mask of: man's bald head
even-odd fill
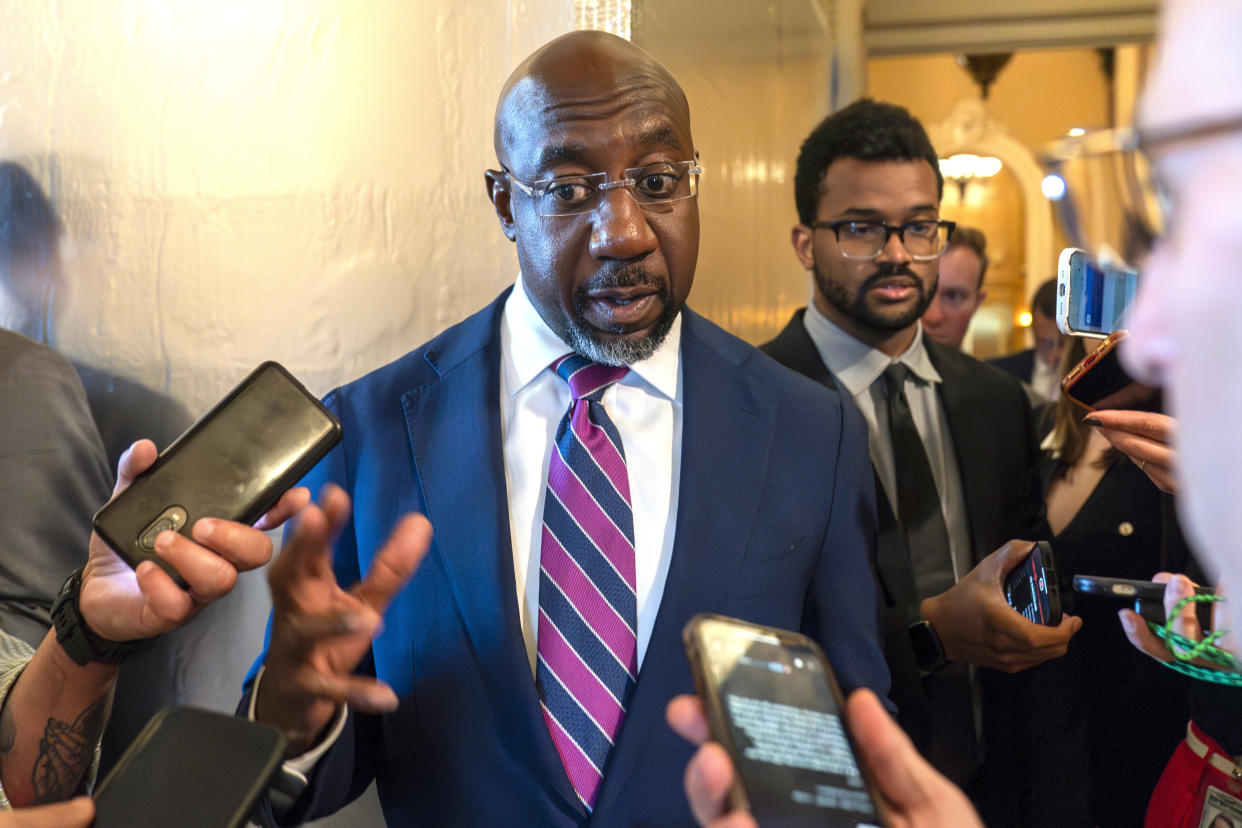
[[[494,147],[503,169],[484,172],[488,194],[506,236],[515,243],[522,283],[545,324],[569,347],[597,362],[624,366],[651,357],[671,330],[692,286],[698,248],[697,164],[686,97],[669,72],[645,52],[619,37],[600,32],[579,32],[563,36],[537,50],[515,70],[505,84],[497,106]],[[561,212],[558,207],[579,197],[590,203],[585,210]],[[652,198],[670,187],[680,194],[671,199]]]
[[[648,53],[627,40],[603,31],[577,31],[556,38],[535,51],[514,70],[504,84],[497,104],[494,127],[494,143],[497,156],[502,165],[509,167],[513,140],[531,118],[559,108],[597,105],[626,92],[647,88],[669,101],[689,131],[689,107],[683,91],[669,72]]]

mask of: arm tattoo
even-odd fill
[[[84,777],[94,758],[94,749],[105,721],[107,692],[89,706],[71,723],[48,718],[39,746],[39,754],[35,762],[32,778],[36,803],[56,802],[69,798],[81,789]]]

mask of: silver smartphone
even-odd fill
[[[1128,326],[1129,313],[1138,289],[1139,274],[1135,271],[1109,265],[1101,265],[1085,251],[1075,248],[1066,248],[1061,252],[1058,264],[1057,307],[1056,323],[1064,334],[1101,338]]]

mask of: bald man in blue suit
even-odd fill
[[[681,645],[681,628],[695,612],[715,612],[809,633],[824,646],[845,689],[867,686],[884,696],[889,681],[877,634],[874,483],[861,416],[834,392],[798,376],[684,307],[698,255],[697,164],[684,95],[666,70],[628,41],[584,31],[553,40],[513,72],[498,105],[496,143],[501,169],[487,172],[488,191],[504,233],[516,243],[521,272],[517,284],[486,308],[396,362],[329,394],[325,402],[342,419],[344,440],[306,480],[313,490],[334,482],[353,500],[330,488],[322,511],[310,508],[270,573],[275,609],[266,652],[246,703],[257,718],[285,729],[294,754],[281,785],[291,797],[266,817],[289,824],[335,811],[375,781],[389,824],[632,825],[691,824],[680,781],[691,749],[663,723],[667,701],[694,688]],[[624,443],[633,501],[637,586],[638,677],[596,795],[587,801],[572,785],[544,718],[535,678],[539,524],[553,433],[570,400],[567,387],[547,365],[570,351],[631,372],[601,397]]]

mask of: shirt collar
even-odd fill
[[[898,362],[904,364],[914,376],[927,383],[939,383],[942,379],[931,361],[924,342],[921,322],[916,323],[915,336],[905,351],[893,360],[879,350],[857,339],[837,326],[824,316],[812,302],[808,304],[804,317],[804,325],[826,366],[853,397],[869,389],[891,363]]]
[[[541,373],[556,359],[572,351],[546,323],[535,308],[524,285],[524,279],[520,274],[506,303],[502,319],[502,368],[506,391],[511,397],[540,377]],[[677,401],[682,316],[679,312],[662,344],[651,357],[631,365],[631,371],[622,382],[626,384],[642,384],[672,401]]]

